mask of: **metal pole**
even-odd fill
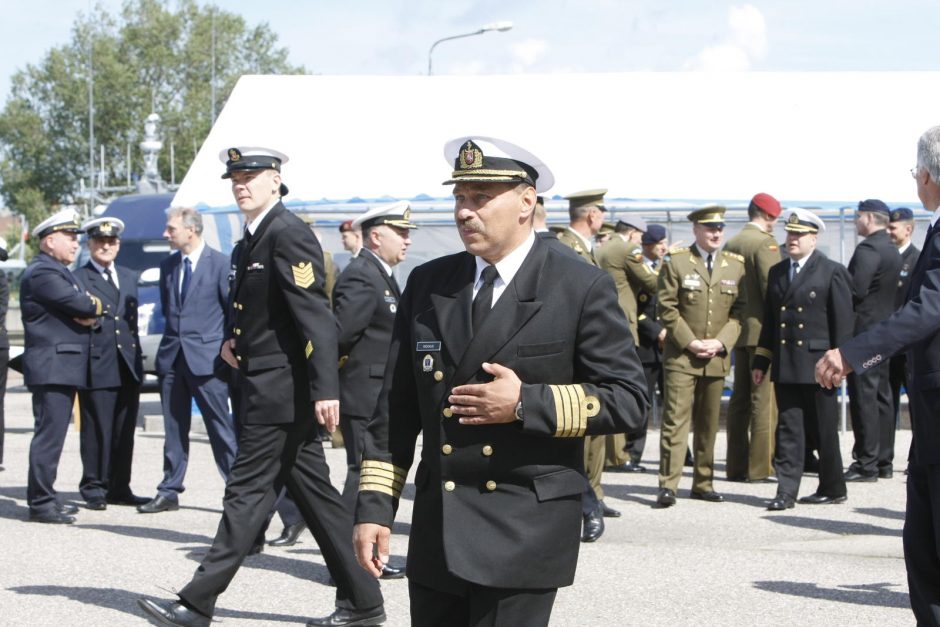
[[[443,42],[472,36],[480,35],[486,32],[488,32],[482,28],[474,32],[456,35],[443,38],[436,41],[430,47],[428,55],[428,76],[432,75],[432,55],[434,50],[437,45]]]
[[[88,139],[89,175],[88,202],[88,212],[90,216],[93,199],[93,188],[95,183],[94,148],[95,143],[93,126],[94,122],[93,76],[93,33],[89,25],[88,60]],[[91,8],[89,5],[89,15],[91,15]]]

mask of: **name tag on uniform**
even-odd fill
[[[724,286],[736,286],[737,284],[737,280],[735,279],[723,279],[719,282]]]
[[[250,273],[255,272],[260,272],[264,271],[264,266],[262,263],[256,262],[247,267],[246,272]]]
[[[692,275],[688,275],[683,278],[682,285],[683,287],[688,288],[696,289],[701,287],[701,283],[700,279],[696,276]]]
[[[429,351],[441,351],[441,347],[442,345],[440,341],[427,341],[425,342],[417,342],[416,347],[416,352]]]
[[[384,295],[384,301],[387,303],[395,303],[397,299],[393,296],[386,295],[385,297]]]

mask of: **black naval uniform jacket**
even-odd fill
[[[769,271],[763,323],[752,367],[766,372],[768,366],[772,366],[771,378],[775,383],[815,385],[815,365],[827,350],[838,346],[853,335],[853,322],[852,295],[849,275],[844,267],[817,250],[813,252],[791,284],[788,277],[791,264],[790,258],[775,265]]]
[[[940,227],[935,227],[931,231],[911,275],[911,280],[904,306],[888,318],[840,347],[841,352],[854,371],[861,374],[882,363],[893,355],[906,351],[911,380],[909,392],[913,434],[910,457],[912,463],[923,465],[940,464],[940,422],[937,418],[937,407],[940,403]]]
[[[86,294],[75,277],[63,264],[44,252],[40,252],[30,262],[21,279],[20,298],[25,337],[23,368],[24,379],[27,386],[59,385],[83,388],[88,384],[89,342],[90,329],[74,321],[75,317],[86,318],[100,316],[103,312],[101,301],[96,297]]]
[[[855,314],[855,334],[860,333],[889,316],[895,311],[897,284],[902,261],[886,230],[880,230],[865,238],[856,248],[848,266],[854,296]]]
[[[249,241],[241,240],[233,253],[235,276],[232,291],[232,317],[226,340],[234,337],[236,357],[239,363],[240,408],[236,415],[243,424],[282,424],[314,419],[311,403],[318,400],[338,399],[336,324],[323,288],[324,266],[321,246],[307,225],[278,202],[264,218]]]
[[[119,388],[122,384],[120,372],[121,362],[126,366],[127,371],[138,384],[142,379],[142,357],[139,342],[137,317],[138,295],[138,274],[132,270],[112,264],[112,272],[116,273],[120,291],[114,289],[89,261],[86,265],[76,270],[75,275],[88,291],[100,299],[104,310],[99,322],[91,331],[89,389]]]
[[[912,273],[917,263],[921,251],[911,243],[904,252],[900,253],[901,261],[897,285],[897,294],[895,304],[895,309],[899,308],[904,304],[908,291],[911,280]]]
[[[365,248],[358,256],[352,259],[339,278],[333,292],[334,314],[339,325],[340,385],[340,407],[343,415],[368,418],[372,416],[382,385],[400,292],[397,281],[386,272],[378,258]]]
[[[584,489],[582,436],[637,431],[648,408],[645,379],[610,275],[552,247],[537,239],[522,265],[474,336],[470,326],[476,258],[463,252],[423,264],[412,272],[400,303],[383,390],[366,438],[356,521],[391,526],[408,470],[413,463],[417,435],[423,432],[423,445],[415,479],[416,489],[407,566],[409,579],[438,590],[461,593],[467,582],[495,588],[546,589],[572,584],[580,545],[581,495]],[[521,393],[523,420],[500,425],[464,426],[450,410],[447,398],[454,386],[492,380],[480,367],[485,360],[513,369],[523,383]]]
[[[638,334],[639,340],[637,352],[642,364],[658,364],[662,362],[662,351],[659,346],[658,338],[663,328],[659,315],[657,292],[640,289],[637,293]]]

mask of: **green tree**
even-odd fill
[[[51,209],[63,203],[81,202],[80,186],[93,184],[89,177],[89,71],[93,77],[95,170],[100,171],[99,155],[103,145],[106,186],[123,185],[129,173],[125,166],[128,145],[131,152],[130,175],[142,175],[143,161],[138,145],[143,136],[143,121],[152,111],[161,115],[161,138],[165,144],[159,162],[162,179],[170,181],[169,146],[175,146],[175,170],[178,181],[188,168],[211,126],[211,83],[214,47],[216,110],[220,110],[239,77],[244,74],[304,74],[304,68],[289,65],[287,49],[277,46],[277,38],[266,23],[251,28],[241,17],[214,7],[199,7],[194,0],[179,0],[174,11],[158,0],[126,0],[118,16],[111,15],[99,5],[89,14],[78,14],[69,43],[49,51],[36,65],[28,65],[13,76],[11,93],[0,116],[0,177],[4,199],[11,209],[25,214],[33,225]]]

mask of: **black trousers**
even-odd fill
[[[807,429],[815,429],[815,438],[819,454],[819,483],[815,493],[833,497],[845,496],[847,492],[843,472],[838,430],[839,411],[836,389],[826,390],[815,384],[774,384],[778,408],[778,420],[774,464],[778,479],[778,493],[788,495],[795,499],[798,495],[803,472]]]
[[[910,601],[918,626],[940,626],[940,465],[923,465],[911,461],[908,467],[907,490],[907,503],[903,536],[904,553],[909,585]]]
[[[626,452],[634,463],[639,463],[645,448],[648,427],[654,411],[662,407],[662,395],[656,396],[663,388],[663,371],[661,362],[644,363],[643,368],[647,384],[647,389],[651,405],[639,430],[629,438],[626,448]],[[656,402],[652,402],[655,397]]]
[[[3,463],[5,425],[5,419],[4,406],[6,390],[9,356],[9,348],[0,348],[0,465],[4,464]]]
[[[361,472],[361,461],[369,419],[365,417],[341,415],[340,422],[340,428],[343,435],[347,464],[347,474],[342,493],[343,499],[350,511],[354,511],[356,503]]]
[[[853,430],[855,438],[853,449],[854,467],[858,472],[868,475],[877,474],[879,468],[891,468],[894,454],[895,414],[890,391],[888,363],[883,363],[861,375],[852,372],[848,377],[848,387]]]
[[[30,444],[27,492],[27,501],[31,511],[37,513],[52,511],[56,508],[58,502],[54,484],[57,474],[57,469],[71,417],[76,388],[69,386],[48,385],[31,387],[35,425],[33,438]]]
[[[548,625],[557,589],[501,589],[469,584],[465,595],[457,595],[437,590],[409,580],[409,590],[412,627],[520,627],[539,627]]]
[[[212,545],[190,582],[178,594],[182,601],[206,616],[212,616],[218,596],[226,589],[238,570],[270,513],[280,491],[285,486],[292,495],[317,543],[336,586],[336,606],[350,609],[368,609],[383,604],[378,581],[357,564],[352,544],[352,513],[344,505],[340,495],[331,483],[321,443],[316,440],[317,424],[312,416],[301,423],[282,425],[241,424],[237,453],[225,491],[222,518]]]
[[[130,484],[135,432],[139,406],[140,385],[121,361],[121,387],[79,391],[82,418],[80,437],[80,448],[83,472],[79,487],[83,498],[127,497],[132,494]]]
[[[889,359],[889,383],[890,387],[895,419],[895,429],[899,428],[901,407],[900,402],[900,391],[902,387],[909,391],[910,385],[906,354],[900,354]]]

